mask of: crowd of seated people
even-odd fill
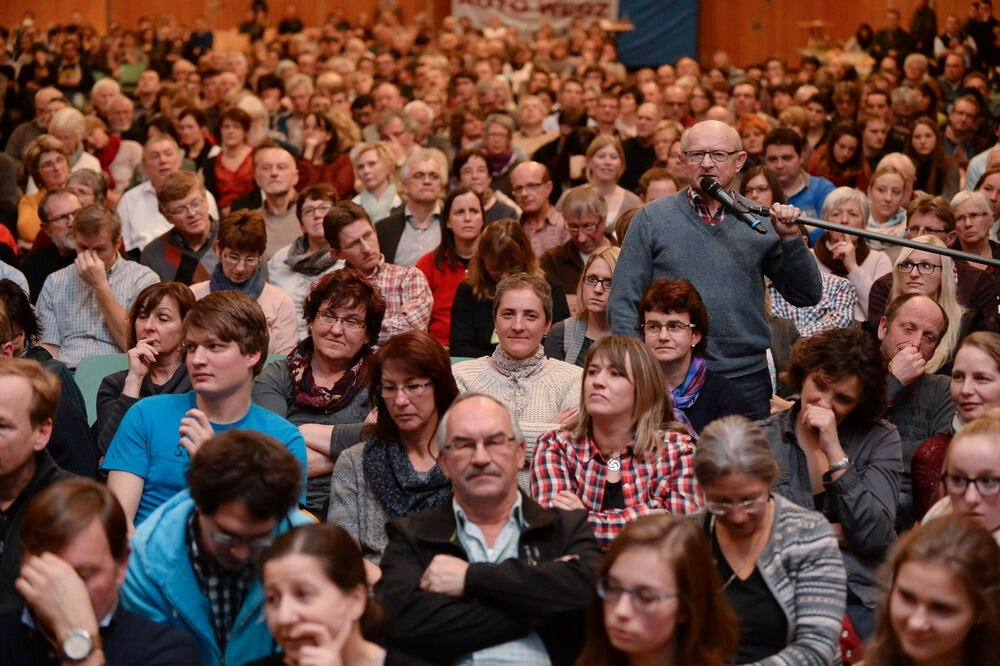
[[[43,27],[30,14],[0,31],[0,332],[0,607],[0,662],[51,664],[831,664],[991,663],[1000,628],[1000,269],[1000,211],[1000,24],[989,0],[977,0],[965,21],[920,2],[907,31],[894,8],[875,31],[865,23],[839,53],[734,65],[725,52],[630,70],[617,61],[614,35],[576,18],[562,35],[546,23],[520,33],[497,16],[486,26],[448,16],[437,26],[383,2],[373,17],[336,12],[308,26],[289,3],[278,18],[256,1],[233,39],[221,40],[202,16],[187,26],[167,16],[99,32],[76,17]],[[706,179],[755,204],[761,235],[714,196]],[[804,216],[844,226],[809,226]]]

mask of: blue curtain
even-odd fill
[[[630,20],[637,27],[634,31],[621,33],[618,40],[619,59],[630,69],[673,62],[681,56],[697,57],[698,12],[699,0],[619,0],[619,15]]]

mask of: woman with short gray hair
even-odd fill
[[[892,272],[892,261],[886,253],[872,248],[859,237],[840,232],[827,231],[818,238],[813,249],[814,256],[821,273],[846,278],[853,284],[856,294],[855,317],[856,321],[867,321],[869,297],[873,283],[883,276]],[[865,229],[870,212],[869,198],[857,188],[839,187],[826,196],[822,209],[823,219],[859,229]]]
[[[988,258],[1000,258],[1000,243],[990,239],[990,232],[994,222],[992,205],[986,194],[980,191],[961,190],[951,200],[951,206],[955,216],[955,228],[961,249],[965,252]],[[985,269],[983,264],[970,263],[973,268]]]
[[[772,493],[772,486],[781,471],[760,428],[743,416],[731,415],[712,422],[701,434],[694,457],[694,472],[705,497],[705,509],[694,517],[708,536],[725,597],[740,621],[741,639],[736,658],[738,664],[836,663],[840,655],[839,637],[845,608],[846,576],[835,534],[824,516]]]

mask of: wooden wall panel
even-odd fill
[[[827,22],[829,33],[842,41],[853,35],[859,24],[867,22],[876,30],[884,26],[886,10],[891,7],[901,10],[904,29],[908,26],[918,0],[839,0],[700,0],[698,60],[708,64],[714,51],[726,50],[734,63],[742,64],[761,61],[773,55],[784,56],[791,65],[797,65],[800,57],[797,52],[807,41],[808,32],[806,28],[799,27],[799,23],[819,19]],[[934,3],[940,29],[947,14],[954,13],[963,18],[967,15],[969,4],[968,0],[939,0]]]

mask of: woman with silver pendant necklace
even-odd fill
[[[821,513],[803,508],[771,492],[780,469],[761,430],[743,416],[727,416],[708,425],[699,439],[695,456],[695,474],[705,497],[705,508],[695,519],[708,538],[723,594],[739,620],[741,636],[735,664],[839,663],[840,651],[839,636],[845,608],[846,574],[832,526]]]
[[[694,445],[685,427],[678,423],[656,357],[643,343],[630,337],[612,335],[597,341],[587,352],[578,416],[565,429],[549,432],[538,440],[531,471],[531,494],[542,506],[571,510],[588,510],[590,525],[605,550],[621,530],[639,517],[659,512],[690,514],[701,508],[701,498],[693,474]]]

